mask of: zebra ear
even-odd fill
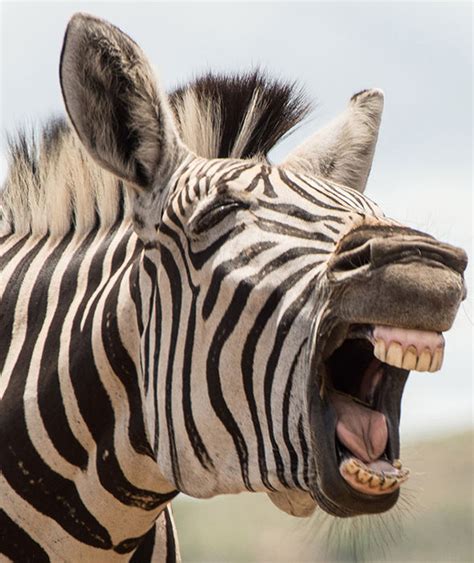
[[[283,163],[282,167],[301,173],[315,175],[329,179],[362,192],[364,191],[372,164],[375,147],[377,140],[383,107],[383,91],[376,89],[362,91],[351,98],[349,105],[345,112],[318,132],[292,152]]]
[[[72,17],[66,30],[60,64],[60,79],[65,105],[71,121],[80,139],[93,158],[102,166],[133,185],[139,192],[156,190],[157,186],[164,186],[186,151],[178,136],[166,96],[157,87],[152,69],[138,45],[120,30],[107,22],[86,14],[78,13]]]

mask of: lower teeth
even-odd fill
[[[371,489],[385,491],[401,484],[408,479],[409,473],[409,469],[403,469],[400,460],[395,460],[392,465],[389,473],[372,469],[357,459],[352,457],[343,461],[340,467],[341,474],[348,477],[349,484],[354,480],[367,489]]]

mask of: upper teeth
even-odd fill
[[[387,348],[385,342],[381,339],[375,340],[374,354],[379,360],[392,366],[409,370],[424,371],[432,372],[437,371],[441,368],[443,361],[444,349],[441,345],[433,351],[426,347],[419,353],[415,346],[409,345],[404,351],[402,345],[398,342],[391,342]]]
[[[435,332],[378,325],[373,328],[372,339],[374,346],[374,355],[383,362],[396,367],[410,370],[435,372],[440,369],[443,361],[444,345],[444,339],[442,334]]]

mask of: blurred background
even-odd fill
[[[299,81],[315,104],[313,116],[270,154],[275,163],[307,136],[342,111],[353,93],[369,87],[383,88],[387,100],[375,160],[366,194],[380,205],[387,215],[467,250],[472,260],[472,4],[468,2],[130,2],[29,2],[13,1],[0,3],[1,31],[1,96],[0,183],[6,175],[6,136],[20,126],[32,126],[64,111],[58,81],[58,64],[63,34],[69,17],[76,11],[86,11],[110,20],[138,42],[151,60],[164,87],[168,90],[209,69],[223,71],[246,70],[259,66],[275,76]],[[473,561],[473,484],[472,349],[473,325],[471,264],[466,275],[470,294],[463,304],[453,329],[446,335],[447,351],[443,370],[434,374],[411,374],[402,405],[402,459],[413,472],[398,511],[370,521],[334,521],[319,513],[305,521],[282,514],[261,495],[244,495],[199,501],[182,497],[175,504],[175,512],[184,561]]]

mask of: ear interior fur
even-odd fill
[[[61,86],[67,111],[77,134],[88,151],[99,164],[139,188],[150,190],[158,177],[159,183],[166,183],[183,151],[166,98],[157,87],[152,70],[140,48],[127,36],[117,28],[104,21],[85,14],[76,14],[71,20],[66,31],[60,65]]]
[[[383,108],[383,93],[377,89],[363,91],[353,96],[345,112],[298,147],[288,156],[282,166],[293,171],[314,175],[329,179],[362,192],[364,191],[372,164]]]

